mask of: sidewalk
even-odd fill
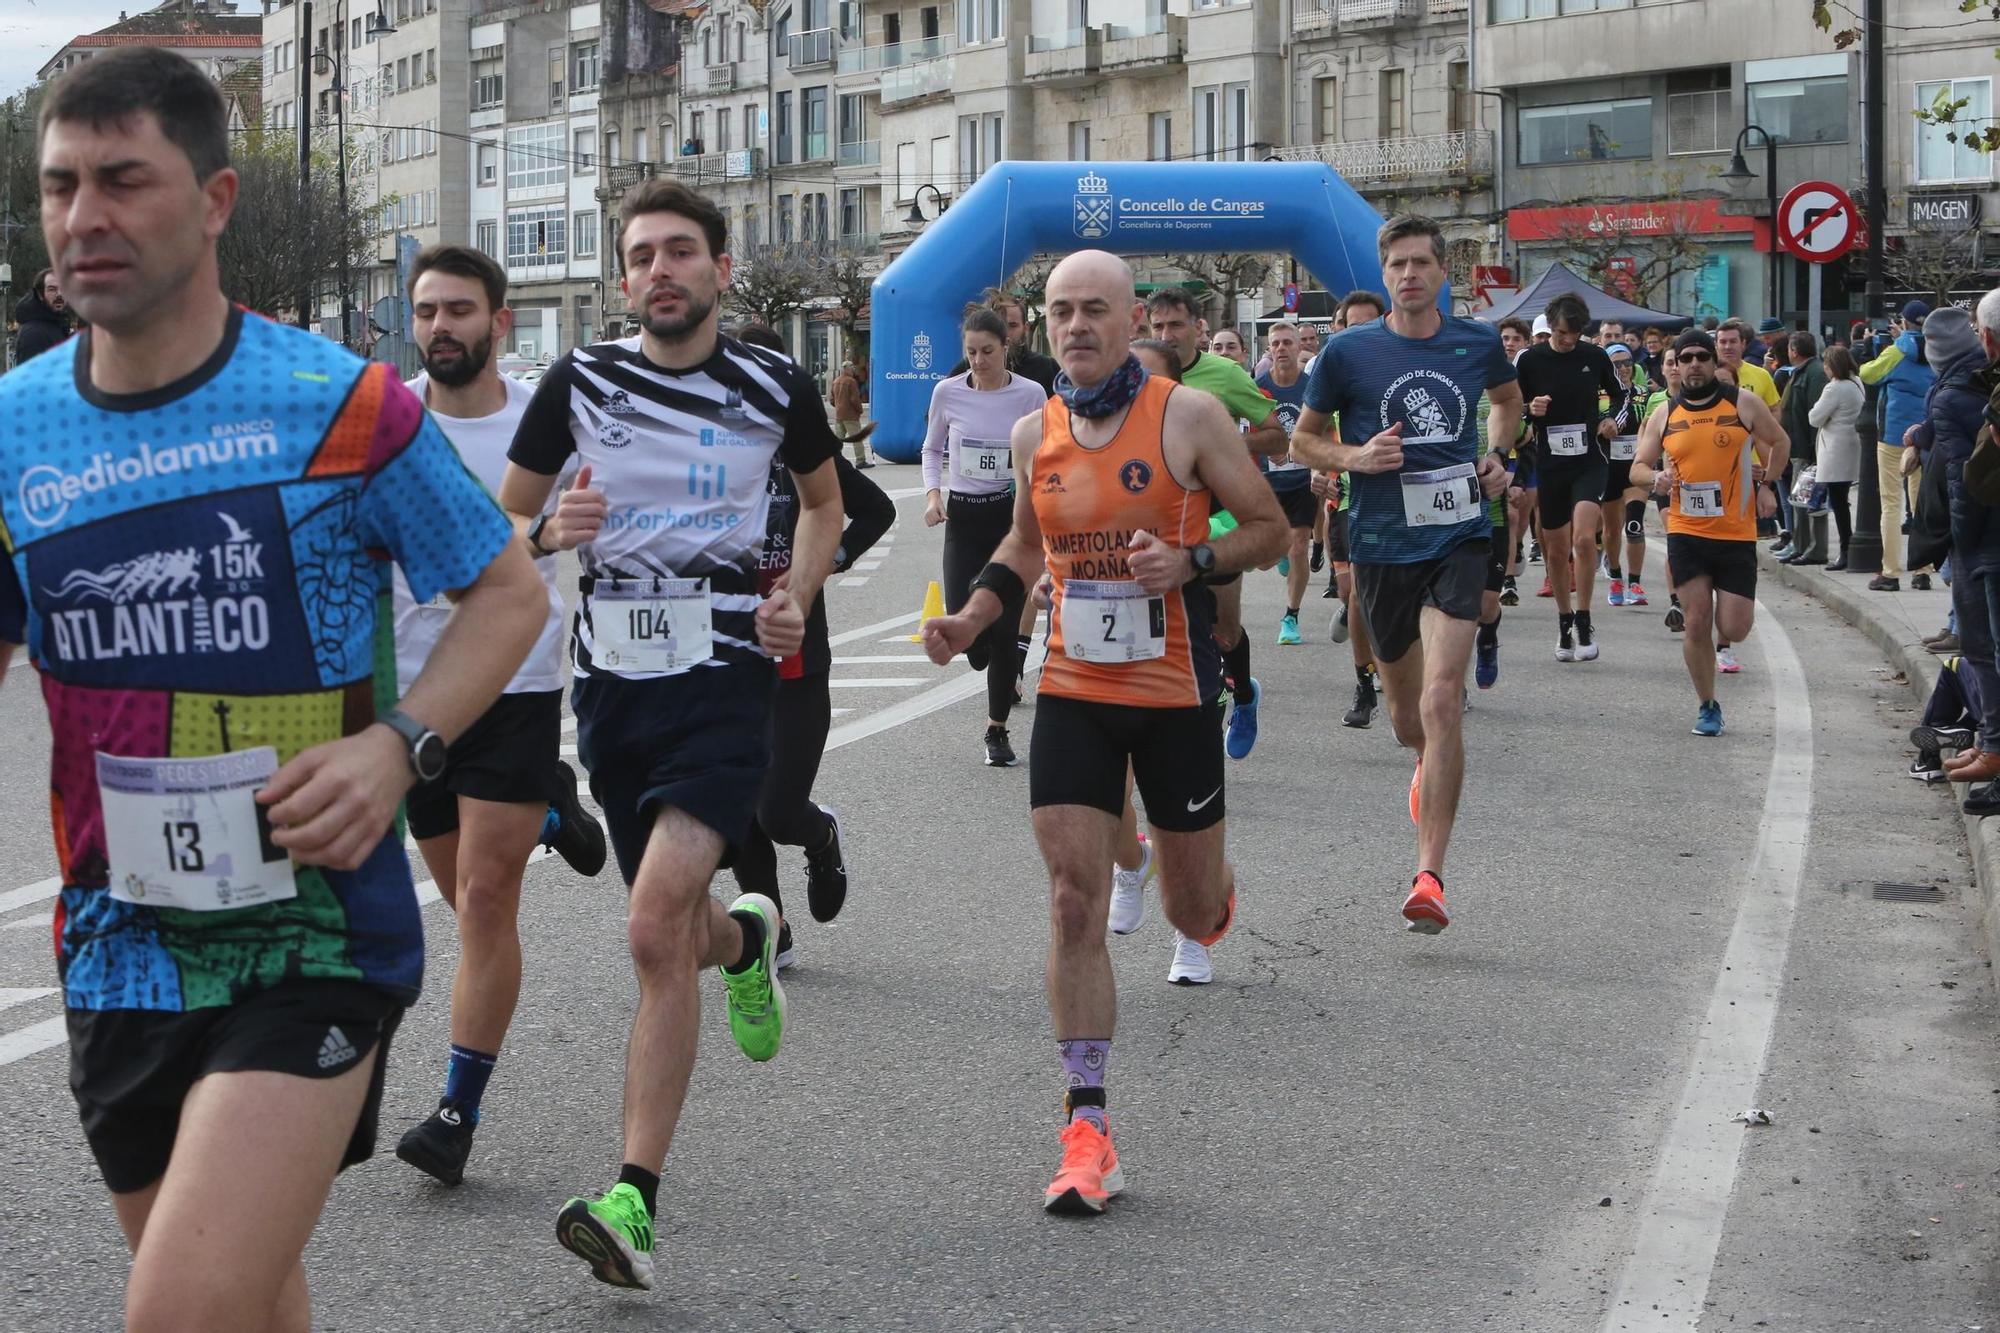
[[[1784,566],[1771,557],[1767,540],[1759,539],[1759,564],[1764,577],[1776,579],[1816,599],[1875,642],[1893,667],[1901,671],[1919,708],[1928,700],[1941,660],[1924,648],[1921,639],[1945,627],[1952,597],[1942,579],[1933,574],[1933,592],[1912,591],[1908,574],[1901,577],[1903,591],[1895,593],[1868,592],[1866,585],[1870,576],[1830,573],[1822,566]],[[1965,834],[1974,859],[1976,900],[1981,908],[1981,929],[1989,959],[2000,959],[2000,819],[1965,817]],[[1966,784],[1954,784],[1954,798],[1962,802]]]

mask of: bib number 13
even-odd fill
[[[184,874],[202,874],[208,867],[201,841],[201,827],[198,822],[183,820],[169,820],[162,823],[161,830],[166,852],[165,862],[168,869]]]

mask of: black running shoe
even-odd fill
[[[1316,573],[1323,571],[1325,561],[1325,543],[1315,540],[1311,544],[1310,553],[1309,572]]]
[[[595,877],[606,865],[607,847],[605,833],[598,821],[583,808],[579,797],[576,775],[567,763],[557,762],[561,782],[560,789],[551,806],[556,825],[553,830],[544,827],[543,845],[549,846],[576,872],[587,877]]]
[[[781,920],[780,935],[773,959],[774,970],[786,970],[793,966],[796,960],[795,948],[789,923]]]
[[[831,835],[826,845],[817,850],[806,850],[806,857],[809,910],[814,920],[824,923],[833,921],[843,908],[848,888],[848,877],[843,855],[839,818],[832,808],[820,804],[819,809],[826,814],[831,824]]]
[[[1912,729],[1909,734],[1910,742],[1923,752],[1936,752],[1946,749],[1967,750],[1973,747],[1974,734],[1970,729],[1961,727],[1934,727],[1921,725]]]
[[[1506,576],[1503,581],[1503,588],[1500,594],[1500,604],[1504,607],[1513,607],[1518,606],[1520,600],[1515,576]]]
[[[1908,777],[1927,783],[1943,781],[1946,776],[1941,756],[1936,750],[1924,750],[1919,753],[1909,766]]]
[[[1930,591],[1932,587],[1930,575],[1926,573],[1920,573],[1912,576],[1911,585],[1914,590],[1923,591]]]
[[[397,1146],[396,1156],[446,1185],[456,1186],[463,1181],[465,1165],[470,1153],[475,1127],[454,1102],[444,1100],[436,1112],[404,1135]]]
[[[1015,766],[1018,762],[1016,754],[1010,743],[1007,731],[1003,727],[988,725],[985,736],[985,762],[988,766],[1003,767]]]
[[[1323,599],[1336,599],[1338,596],[1338,588],[1336,583],[1329,582],[1322,594]]]
[[[1682,607],[1676,602],[1671,604],[1664,617],[1664,624],[1672,633],[1682,633],[1685,629],[1685,615]]]
[[[1353,706],[1343,716],[1343,724],[1348,727],[1360,729],[1369,727],[1377,708],[1377,695],[1372,681],[1357,682]]]

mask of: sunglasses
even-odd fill
[[[1677,354],[1677,360],[1682,364],[1692,364],[1713,361],[1713,356],[1709,352],[1700,350],[1689,350]]]

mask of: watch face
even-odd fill
[[[419,776],[426,781],[434,780],[444,772],[447,754],[447,744],[433,732],[426,732],[416,743],[412,751],[413,764]]]

